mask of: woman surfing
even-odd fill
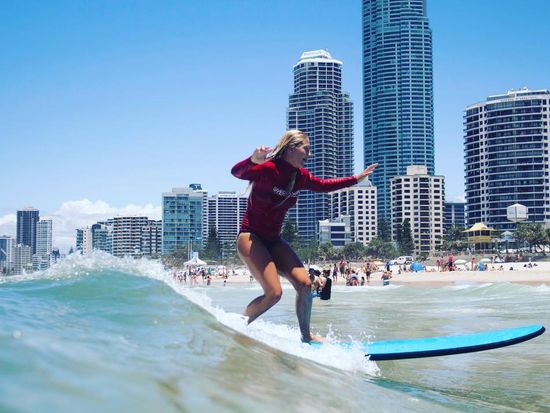
[[[377,164],[371,165],[357,175],[342,178],[322,179],[314,176],[303,166],[310,155],[310,143],[307,134],[297,130],[288,130],[275,147],[261,146],[255,149],[251,156],[235,165],[231,172],[237,178],[250,181],[252,186],[246,211],[241,224],[237,242],[237,250],[241,259],[247,266],[251,273],[263,288],[263,294],[250,302],[244,312],[249,324],[279,301],[282,294],[281,284],[279,274],[287,278],[296,290],[296,310],[302,342],[322,341],[321,337],[313,336],[310,331],[310,323],[312,303],[311,292],[311,281],[303,264],[293,249],[281,236],[281,231],[286,212],[296,204],[299,191],[304,190],[323,192],[330,192],[357,184],[373,172]]]

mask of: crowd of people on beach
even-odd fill
[[[449,253],[447,258],[439,257],[436,260],[436,264],[435,268],[427,269],[428,272],[465,271],[505,271],[507,266],[508,268],[509,272],[514,270],[514,266],[508,266],[510,263],[520,263],[524,261],[524,257],[522,253],[514,254],[510,254],[502,255],[498,253],[478,260],[475,256],[471,256],[468,260],[463,259],[455,260],[453,254]],[[532,262],[530,257],[529,261],[523,264],[523,268],[532,268],[537,266],[537,264]]]
[[[311,265],[309,268],[310,279],[312,282],[312,290],[314,295],[322,296],[323,289],[327,281],[333,282],[337,285],[338,279],[347,286],[364,286],[370,283],[374,273],[381,272],[381,279],[384,285],[388,285],[389,281],[392,277],[392,272],[391,267],[386,267],[382,268],[372,260],[367,261],[354,267],[346,260],[342,258],[338,262],[334,262],[333,264],[322,270],[317,265]],[[399,266],[399,272],[403,271],[407,271],[406,266]]]
[[[221,270],[216,270],[215,268],[206,266],[188,266],[183,269],[173,269],[172,276],[174,280],[187,285],[189,280],[189,286],[210,286],[213,278],[222,278],[225,286],[230,274],[234,275],[236,274],[234,269],[229,271],[225,268]]]
[[[312,292],[317,296],[321,296],[324,289],[326,295],[330,298],[330,289],[326,285],[341,284],[348,286],[364,286],[370,283],[372,278],[375,273],[381,273],[380,278],[386,286],[392,277],[392,268],[387,264],[380,267],[380,261],[368,260],[364,263],[356,264],[354,266],[348,261],[343,258],[333,263],[325,265],[325,270],[316,265],[310,265],[308,270],[310,278],[312,282]],[[172,269],[172,276],[174,280],[186,285],[193,286],[209,286],[214,279],[223,279],[223,285],[227,285],[230,276],[241,275],[245,273],[241,270],[237,271],[234,269],[229,270],[225,268],[221,270],[210,266],[188,266],[184,268],[176,268]],[[407,265],[398,265],[396,271],[399,273],[411,271]],[[247,272],[250,284],[255,282],[251,273]]]
[[[369,285],[376,274],[376,280],[381,280],[383,285],[388,285],[394,274],[414,273],[418,271],[413,268],[413,264],[393,264],[389,261],[384,262],[370,259],[362,263],[352,263],[343,258],[334,262],[325,263],[320,266],[313,264],[308,266],[310,279],[312,283],[312,295],[320,297],[324,294],[330,299],[330,286],[339,284],[352,287]],[[521,254],[505,255],[495,254],[489,257],[480,259],[472,257],[467,261],[463,259],[456,259],[450,252],[447,256],[438,256],[435,260],[435,265],[422,267],[424,272],[471,271],[510,271],[535,268],[539,266],[534,261],[523,262],[524,258]],[[249,271],[221,268],[214,266],[189,266],[181,269],[173,269],[173,279],[183,284],[191,286],[210,286],[214,279],[223,280],[223,285],[226,286],[231,276],[247,274],[250,283],[256,282]],[[520,268],[514,268],[510,263],[515,263]]]

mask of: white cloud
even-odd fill
[[[67,252],[71,246],[75,246],[76,229],[92,225],[97,222],[118,216],[146,216],[150,219],[160,220],[162,212],[161,207],[148,204],[142,206],[130,204],[120,208],[111,206],[105,202],[100,200],[93,202],[87,199],[63,202],[59,208],[53,212],[46,214],[41,212],[41,218],[51,218],[53,222],[53,246],[59,248],[63,252]],[[5,234],[15,236],[16,220],[16,214],[10,214],[0,218],[0,234]]]
[[[450,195],[446,196],[446,202],[466,202],[465,199],[465,195],[463,192],[462,194],[456,195]]]
[[[0,219],[0,235],[14,235],[16,231],[16,214],[7,214],[9,215],[1,216]]]

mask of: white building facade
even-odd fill
[[[33,257],[33,266],[35,270],[44,270],[50,267],[51,263],[52,243],[52,233],[53,225],[51,219],[40,219],[36,225],[36,252]]]
[[[21,274],[25,272],[33,272],[32,259],[32,247],[27,245],[18,244],[15,245],[13,251],[14,251],[13,272],[14,275]]]
[[[83,229],[82,238],[82,254],[88,256],[92,254],[93,250],[93,233],[91,228],[85,228]]]
[[[112,254],[113,225],[113,219],[109,219],[105,221],[100,221],[95,224],[91,226],[92,236],[92,244],[93,250],[98,250],[106,252]]]
[[[93,232],[91,228],[86,227],[76,229],[76,250],[83,255],[88,256],[92,254],[93,250]]]
[[[126,256],[139,257],[141,256],[141,240],[142,228],[148,224],[148,218],[141,216],[127,216],[125,217],[117,217],[113,218],[113,229],[112,254],[115,256],[122,257]]]
[[[365,180],[359,184],[330,193],[330,200],[331,220],[337,220],[341,217],[348,216],[350,222],[351,242],[358,242],[366,246],[373,239],[377,236],[377,188],[371,185],[369,181]]]
[[[241,222],[246,210],[248,201],[248,197],[239,195],[235,192],[221,192],[208,198],[208,229],[215,228],[217,235],[219,241],[223,252],[235,250],[235,241],[238,234]]]
[[[427,166],[412,165],[407,168],[407,175],[394,177],[391,181],[391,227],[393,240],[397,240],[397,228],[402,225],[405,219],[409,219],[416,254],[427,255],[432,254],[442,241],[444,222],[444,200],[445,196],[444,183],[444,177],[428,175]]]
[[[332,220],[323,220],[319,221],[319,244],[324,244],[329,243],[335,247],[342,247],[352,242],[351,239],[350,216],[341,216]]]
[[[465,189],[467,221],[469,226],[479,222],[500,231],[515,230],[517,224],[507,219],[507,208],[516,203],[528,207],[528,222],[550,223],[550,165],[549,154],[550,132],[550,92],[546,90],[532,90],[525,88],[518,90],[510,90],[505,94],[490,96],[483,102],[467,107],[464,119]]]
[[[151,257],[158,257],[162,252],[162,220],[149,220],[147,224],[142,228],[141,237],[140,249],[142,256]]]

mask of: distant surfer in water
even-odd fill
[[[311,282],[302,262],[292,248],[281,236],[281,230],[287,210],[295,205],[300,190],[328,192],[351,186],[361,181],[373,172],[378,164],[373,164],[357,175],[341,178],[321,179],[314,176],[303,166],[310,155],[310,142],[306,134],[297,130],[288,130],[273,149],[263,145],[255,149],[252,155],[234,166],[231,172],[237,178],[250,181],[252,188],[237,240],[237,248],[239,255],[254,277],[262,287],[265,293],[250,302],[244,313],[250,323],[278,302],[282,296],[282,291],[279,274],[286,277],[296,290],[296,311],[303,342],[322,341],[321,337],[313,336],[310,331],[310,323],[312,303],[311,292]]]

